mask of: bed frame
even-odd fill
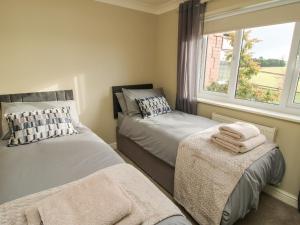
[[[113,105],[113,115],[115,119],[118,118],[118,112],[122,112],[121,108],[119,104],[118,100],[116,96],[116,93],[118,93],[122,92],[122,88],[129,89],[151,89],[153,88],[153,84],[140,84],[136,85],[114,86],[112,87]]]
[[[137,144],[129,138],[119,133],[118,128],[116,129],[117,149],[121,152],[137,165],[154,180],[160,185],[168,192],[173,196],[174,182],[174,178],[175,168],[166,163],[157,157],[153,155],[146,150],[144,148]]]
[[[51,101],[58,101],[73,100],[73,91],[71,90],[62,90],[60,91],[38,92],[12,94],[0,95],[0,103],[3,102],[32,102]]]
[[[173,194],[174,182],[174,176],[175,168],[166,163],[157,157],[153,155],[130,139],[123,135],[119,133],[119,130],[117,126],[116,131],[117,149],[121,152],[131,160],[137,165],[154,180],[159,184],[167,191],[171,194]],[[113,98],[113,102],[114,118],[117,118],[118,112],[122,112],[117,99],[115,93],[122,92],[122,88],[135,89],[152,89],[154,85],[150,84],[143,84],[139,85],[116,86],[112,87]]]

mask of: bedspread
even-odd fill
[[[222,218],[222,213],[227,201],[246,169],[255,161],[276,147],[275,143],[268,142],[246,153],[241,154],[226,150],[211,141],[211,136],[218,132],[219,124],[204,131],[192,135],[182,141],[179,145],[175,171],[174,196],[177,201],[202,225],[219,225]]]

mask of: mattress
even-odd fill
[[[119,128],[119,132],[123,135],[130,138],[132,140],[154,155],[161,159],[170,165],[175,166],[178,145],[181,140],[194,133],[209,128],[219,123],[206,118],[177,111],[173,111],[173,112],[154,117],[143,119],[139,116],[123,116]]]
[[[86,127],[79,127],[79,135],[68,136],[44,140],[36,143],[14,147],[6,147],[6,141],[0,141],[0,204],[31,194],[54,187],[59,186],[84,177],[100,169],[113,165],[124,162],[120,156],[114,151],[101,139]],[[171,224],[180,225],[191,225],[183,216],[175,216],[166,219],[158,224],[165,225]]]
[[[118,112],[117,125],[119,127],[120,127],[122,123],[125,116],[125,114],[121,112]]]
[[[122,119],[122,123],[119,128],[120,134],[129,138],[150,153],[171,166],[175,167],[178,146],[181,140],[194,133],[209,128],[219,123],[203,117],[192,115],[177,111],[173,112],[155,117],[144,119],[138,116],[130,117],[126,116]],[[275,148],[255,162],[247,169],[229,198],[223,212],[221,225],[229,225],[234,223],[238,218],[242,218],[253,208],[257,208],[259,201],[259,195],[263,188],[267,184],[277,184],[282,180],[285,170],[285,163],[282,155],[279,149]]]

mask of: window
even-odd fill
[[[295,73],[300,64],[299,56],[300,28],[300,23],[286,23],[281,24],[259,27],[214,34],[207,35],[205,43],[205,55],[203,58],[203,65],[201,73],[201,79],[200,95],[201,97],[219,101],[269,109],[297,114],[300,114],[300,82],[299,73]],[[289,98],[292,94],[293,99]]]
[[[297,88],[296,89],[296,93],[294,99],[294,103],[299,104],[300,104],[300,75],[298,78]]]
[[[228,93],[228,86],[231,72],[232,60],[233,49],[234,41],[232,37],[236,36],[234,30],[233,32],[221,33],[213,34],[208,36],[207,41],[206,55],[205,70],[205,79],[204,86],[205,90],[224,93]]]
[[[289,24],[284,24],[248,29],[243,30],[242,47],[240,55],[238,79],[236,93],[236,98],[269,103],[278,104],[281,96],[286,73],[286,67],[290,51],[294,27],[294,23],[287,23]]]

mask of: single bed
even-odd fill
[[[112,148],[85,126],[81,125],[77,127],[79,134],[75,135],[49,139],[30,144],[13,147],[7,147],[7,141],[4,140],[0,142],[0,204],[17,199],[21,197],[65,184],[79,179],[89,175],[101,169],[120,163],[125,163],[122,159]],[[42,101],[73,100],[73,94],[70,90],[66,91],[12,95],[0,96],[0,100],[9,102],[18,101]],[[171,224],[180,225],[191,225],[183,216],[173,216],[162,221],[158,225],[167,225]]]
[[[174,182],[174,173],[178,146],[181,140],[196,132],[204,130],[218,124],[218,122],[203,117],[191,115],[177,111],[150,118],[142,119],[139,115],[133,116],[124,115],[119,112],[117,134],[117,148],[131,159],[170,193],[173,194]],[[242,218],[253,208],[257,208],[259,201],[259,195],[263,188],[267,184],[278,184],[281,180],[284,174],[285,168],[283,157],[280,151],[276,148],[271,151],[259,159],[248,168],[231,195],[224,209],[221,224],[225,225],[232,224],[240,218]],[[119,87],[113,91],[121,91]]]

